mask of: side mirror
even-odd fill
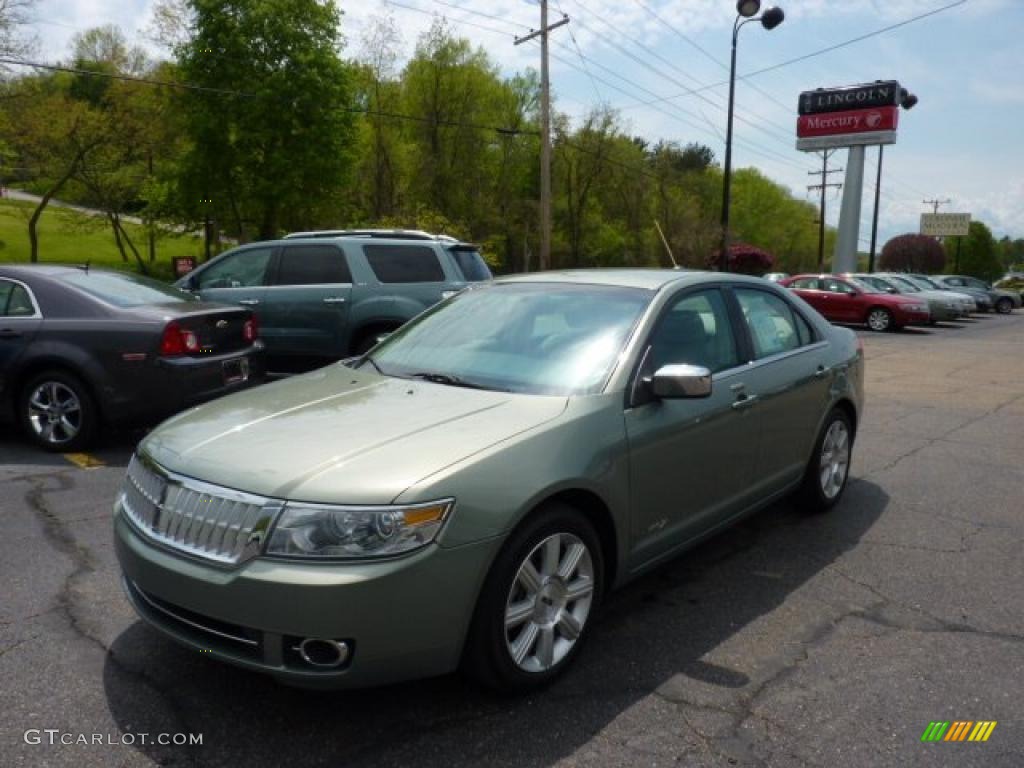
[[[712,372],[705,367],[686,364],[675,364],[660,367],[649,380],[649,387],[651,392],[655,397],[665,399],[688,398],[704,398],[710,396],[712,392]]]

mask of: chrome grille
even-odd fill
[[[129,465],[123,489],[122,506],[126,515],[147,537],[167,546],[206,559],[225,564],[238,564],[258,554],[273,519],[282,506],[278,502],[174,475],[133,456]]]

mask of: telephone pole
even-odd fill
[[[540,0],[541,22],[539,30],[533,30],[527,35],[516,38],[514,44],[518,45],[539,37],[541,48],[541,80],[540,127],[541,137],[540,160],[540,247],[538,265],[540,271],[550,267],[551,227],[551,159],[550,124],[550,93],[548,35],[550,31],[569,23],[569,17],[563,14],[562,19],[550,25],[548,23],[548,0]]]
[[[937,213],[940,206],[944,205],[948,205],[953,202],[949,199],[930,199],[928,200],[923,200],[921,204],[927,205],[931,205],[933,208],[933,213]]]
[[[818,271],[822,272],[824,268],[824,252],[826,221],[826,194],[828,188],[841,189],[842,183],[828,183],[828,174],[840,173],[844,169],[828,169],[828,160],[835,150],[824,150],[822,154],[823,163],[821,171],[808,171],[808,176],[821,176],[821,183],[807,186],[808,191],[820,190],[819,233],[818,258]]]

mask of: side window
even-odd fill
[[[491,280],[493,276],[489,268],[478,251],[461,248],[453,248],[448,251],[454,258],[465,280],[469,282],[481,282]]]
[[[300,285],[346,283],[353,282],[344,253],[336,246],[313,245],[286,246],[282,251],[275,281],[276,285]]]
[[[846,283],[842,281],[834,279],[824,279],[824,290],[828,292],[850,295],[854,295],[854,290]]]
[[[398,245],[368,244],[363,246],[363,251],[377,279],[382,283],[401,283],[444,282],[445,278],[441,265],[433,249],[429,247],[413,245]]]
[[[755,359],[759,359],[795,349],[802,345],[793,310],[786,301],[779,297],[765,291],[737,288],[735,294],[750,332],[754,348]]]
[[[28,292],[22,285],[13,282],[0,280],[0,316],[15,317],[30,317],[35,315],[36,309]]]
[[[965,284],[963,280],[959,278],[947,278],[945,282],[950,285],[959,287],[963,287]]]
[[[818,290],[818,278],[802,278],[797,280],[796,280],[790,284],[791,288]]]
[[[817,338],[815,333],[809,324],[800,313],[795,310],[791,310],[794,318],[798,334],[800,345],[803,346],[813,343]]]
[[[272,248],[255,248],[231,254],[201,272],[198,276],[198,285],[200,289],[253,287],[264,285],[265,274],[273,251]]]
[[[671,364],[687,364],[703,366],[715,372],[739,365],[739,357],[735,340],[723,297],[719,290],[714,289],[689,294],[678,300],[660,320],[651,338],[651,348],[645,373],[652,373],[660,367]]]

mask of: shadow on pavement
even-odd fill
[[[107,656],[103,679],[108,706],[120,728],[136,732],[203,733],[202,747],[134,746],[159,764],[278,766],[284,764],[355,766],[547,765],[574,752],[634,704],[678,674],[739,693],[751,682],[744,673],[701,660],[703,656],[773,609],[853,547],[886,509],[890,497],[879,487],[863,480],[852,480],[842,503],[828,515],[807,517],[785,503],[777,504],[610,595],[595,621],[590,641],[571,670],[547,690],[521,699],[492,695],[455,676],[363,691],[317,693],[285,688],[262,676],[203,659],[136,622],[117,637]]]

